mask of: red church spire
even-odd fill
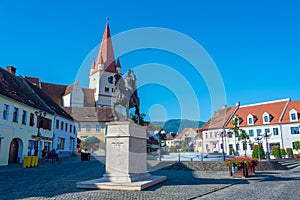
[[[108,20],[108,17],[107,20],[105,30],[102,39],[101,45],[99,49],[98,56],[96,62],[96,69],[98,69],[99,64],[104,64],[104,70],[108,72],[117,73],[114,54],[112,43],[110,31]]]

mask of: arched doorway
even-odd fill
[[[18,156],[19,144],[17,139],[15,138],[14,138],[11,143],[10,145],[9,160],[8,162],[11,163],[18,163]]]

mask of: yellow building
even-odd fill
[[[15,76],[15,68],[11,67],[7,67],[8,71],[0,68],[0,115],[1,113],[0,122],[0,165],[6,165],[10,163],[17,163],[23,161],[24,156],[36,154],[37,143],[36,139],[38,131],[37,124],[38,126],[37,115],[34,113],[41,110],[43,113],[47,113],[46,117],[40,120],[40,130],[39,150],[45,146],[50,148],[53,136],[51,129],[51,123],[54,116],[51,110],[46,107],[27,84],[25,80],[20,77]]]
[[[78,123],[78,138],[82,140],[81,145],[82,145],[88,148],[88,150],[96,151],[99,150],[104,150],[105,148],[105,123],[113,120],[113,116],[110,108],[87,107],[74,107],[72,108],[65,108],[74,118]]]

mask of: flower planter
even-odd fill
[[[245,157],[237,157],[235,158],[226,160],[225,163],[226,166],[227,164],[229,171],[229,175],[231,176],[240,178],[244,177],[248,177],[248,175],[254,175],[255,173],[255,167],[258,163],[258,160],[256,159],[252,159]],[[235,166],[235,173],[233,174],[232,170],[232,166]]]

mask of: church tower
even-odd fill
[[[115,97],[113,93],[114,89],[114,85],[111,76],[114,76],[116,74],[121,73],[121,67],[119,59],[116,62],[114,55],[109,25],[108,21],[107,19],[105,30],[103,35],[101,44],[99,50],[97,60],[92,63],[90,72],[89,81],[89,88],[94,90],[96,106],[99,107],[111,107],[113,102],[115,101]]]

